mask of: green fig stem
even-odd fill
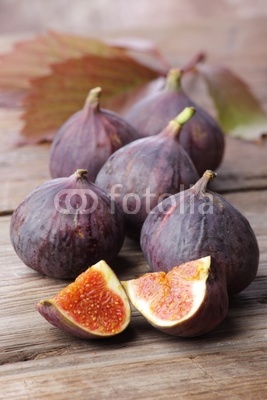
[[[181,79],[183,74],[183,70],[176,68],[172,69],[170,69],[167,75],[165,87],[165,90],[170,91],[175,90],[173,91],[177,91],[181,90]]]
[[[211,181],[216,178],[217,174],[214,172],[210,170],[206,170],[200,179],[196,182],[194,186],[192,186],[192,189],[197,191],[198,192],[206,192],[207,187],[210,181]]]
[[[167,133],[172,135],[173,136],[178,137],[179,134],[184,124],[194,115],[196,111],[194,107],[185,107],[182,112],[177,115],[174,119],[170,121],[167,127]]]
[[[178,114],[176,118],[172,121],[174,121],[180,126],[182,126],[195,114],[196,110],[194,107],[185,107],[182,112]]]
[[[89,107],[98,108],[99,106],[101,94],[102,90],[101,87],[96,87],[92,89],[91,89],[86,99],[85,104],[85,108],[88,109]]]
[[[84,169],[78,169],[75,173],[75,174],[77,178],[78,179],[79,179],[83,178],[87,175],[88,171]]]

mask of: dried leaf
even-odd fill
[[[218,119],[225,133],[235,137],[250,140],[257,140],[267,133],[267,117],[262,108],[259,102],[255,97],[246,83],[244,82],[230,70],[224,67],[212,66],[205,63],[199,63],[196,67],[197,72],[199,72],[207,84],[211,96],[214,101],[218,114]]]
[[[76,59],[70,59],[52,66],[52,73],[44,77],[36,78],[31,81],[31,90],[25,98],[24,101],[25,112],[23,116],[25,123],[22,133],[25,142],[38,142],[44,140],[50,140],[53,136],[55,132],[66,120],[73,113],[82,108],[86,97],[90,89],[96,86],[102,87],[103,93],[101,100],[102,107],[114,109],[113,105],[119,102],[119,98],[126,94],[130,94],[133,89],[140,87],[159,76],[159,72],[141,64],[124,54],[107,58],[95,55],[86,55]]]
[[[22,102],[24,109],[23,119],[26,123],[21,133],[23,137],[22,142],[38,142],[52,138],[55,132],[70,115],[81,108],[90,89],[95,86],[101,86],[103,90],[103,104],[112,108],[112,104],[119,105],[125,97],[128,97],[132,89],[137,89],[148,82],[158,77],[161,73],[136,61],[126,54],[127,49],[110,46],[99,40],[71,35],[62,34],[54,32],[49,32],[45,35],[36,37],[16,44],[12,53],[0,55],[0,97],[1,105],[10,106],[11,101],[15,107]]]
[[[45,35],[36,37],[15,44],[13,51],[11,53],[0,55],[0,89],[13,92],[17,91],[21,93],[23,89],[26,93],[31,87],[30,79],[46,75],[51,72],[51,65],[69,59],[78,58],[86,54],[94,54],[99,56],[108,57],[118,56],[125,53],[122,49],[113,48],[97,40],[78,36],[62,34],[54,32],[49,32]]]

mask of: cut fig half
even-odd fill
[[[124,290],[119,280],[111,268],[107,264],[103,260],[90,267],[77,277],[75,281],[64,288],[56,295],[52,299],[41,300],[36,306],[37,310],[48,322],[62,330],[75,336],[82,338],[103,338],[116,335],[124,331],[130,322],[131,312],[130,303]]]
[[[190,337],[204,334],[215,328],[226,316],[228,309],[228,298],[225,273],[211,257],[209,256],[200,259],[184,263],[178,266],[173,267],[168,273],[164,272],[157,272],[147,273],[136,279],[121,282],[131,302],[136,309],[156,328],[166,333],[178,336]]]

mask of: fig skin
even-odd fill
[[[87,327],[83,324],[79,323],[72,314],[68,314],[68,310],[63,309],[57,298],[61,293],[50,299],[42,300],[36,304],[37,311],[50,323],[61,330],[74,336],[85,339],[94,339],[110,337],[120,333],[126,329],[130,322],[131,314],[130,304],[126,294],[120,282],[111,268],[102,260],[90,267],[82,274],[77,277],[75,283],[79,284],[79,292],[86,294],[83,296],[90,298],[90,307],[89,312],[97,319],[99,314],[107,312],[107,305],[109,305],[108,310],[112,312],[114,305],[110,298],[109,289],[119,298],[123,306],[121,317],[122,321],[120,326],[116,326],[116,329],[107,328],[108,321],[104,318],[100,318],[96,327]],[[89,284],[85,281],[85,277],[91,272],[100,272],[106,283],[106,288],[101,287],[101,292],[105,298],[105,303],[101,304],[98,297],[96,296],[97,288],[92,291],[93,283]],[[84,298],[80,295],[78,300],[79,312],[88,313],[86,305],[82,304]],[[66,296],[66,290],[72,286],[72,283],[65,288],[64,296]],[[106,299],[110,299],[108,304]],[[85,285],[89,286],[84,288]]]
[[[88,172],[88,177],[93,183],[99,170],[111,154],[119,148],[140,137],[137,131],[119,115],[111,111],[100,108],[100,103],[101,87],[96,87],[90,91],[84,105],[83,109],[72,115],[63,125],[56,134],[51,146],[50,157],[50,171],[52,178],[67,177],[77,169],[86,169]]]
[[[204,290],[203,297],[198,307],[191,315],[187,315],[179,320],[169,320],[169,324],[166,319],[164,324],[160,324],[158,320],[154,319],[152,315],[145,311],[144,306],[135,295],[131,287],[132,282],[138,282],[138,278],[131,281],[123,281],[122,283],[131,302],[144,316],[152,326],[166,334],[183,337],[193,337],[203,335],[215,329],[224,319],[228,313],[229,303],[227,290],[225,269],[223,269],[218,265],[216,261],[209,256],[208,256],[199,260],[194,260],[195,263],[202,262],[206,264],[207,269],[207,276],[204,287],[198,288],[198,290]],[[180,298],[183,298],[183,293],[179,293]],[[184,267],[181,264],[179,268]],[[173,303],[171,307],[175,307]],[[177,302],[177,308],[179,305]]]
[[[209,182],[217,175],[211,171],[206,171],[197,183],[189,189],[166,199],[152,210],[143,225],[141,233],[140,243],[144,256],[153,271],[167,271],[175,265],[209,255],[213,257],[222,268],[226,269],[228,294],[232,295],[241,292],[255,279],[257,273],[259,260],[259,249],[256,237],[247,219],[222,196],[206,189]]]
[[[221,163],[224,155],[225,141],[224,135],[219,125],[213,117],[188,97],[182,89],[181,82],[183,71],[178,69],[171,69],[168,74],[165,86],[163,89],[140,100],[136,103],[125,113],[124,117],[139,133],[143,137],[154,135],[159,133],[166,125],[173,118],[186,107],[195,107],[196,113],[192,119],[187,123],[179,138],[180,143],[188,153],[194,164],[200,176],[208,169],[216,170]]]
[[[116,151],[106,162],[97,175],[96,183],[112,196],[124,212],[125,220],[126,234],[131,237],[139,240],[142,225],[150,210],[156,206],[160,200],[169,195],[188,188],[198,180],[199,176],[189,156],[181,146],[178,141],[179,134],[183,127],[196,111],[192,108],[187,108],[169,123],[161,133],[152,137],[142,138],[131,143]]]
[[[105,192],[86,178],[87,170],[78,170],[68,178],[60,178],[51,180],[35,188],[16,209],[12,215],[10,226],[10,234],[11,242],[17,254],[26,265],[39,272],[55,278],[68,279],[75,278],[90,265],[102,259],[109,261],[116,257],[122,246],[125,235],[124,230],[123,216],[116,204]],[[70,202],[66,207],[67,201],[65,194],[70,195]]]

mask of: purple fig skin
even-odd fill
[[[97,175],[96,182],[101,188],[111,195],[124,212],[125,220],[126,234],[129,236],[139,240],[141,228],[150,210],[156,206],[160,200],[174,193],[188,188],[198,180],[199,176],[189,156],[180,145],[177,138],[179,127],[172,120],[165,129],[159,134],[152,137],[142,138],[131,143],[116,151],[108,160],[101,169]]]
[[[80,338],[85,339],[94,339],[102,337],[104,338],[108,336],[106,335],[101,336],[92,333],[83,329],[78,325],[73,323],[70,319],[64,316],[57,307],[53,300],[44,300],[39,302],[36,306],[37,311],[50,323],[61,330],[67,333]]]
[[[219,194],[206,190],[208,182],[217,175],[211,171],[206,171],[197,183],[189,189],[166,199],[152,210],[144,222],[141,233],[140,243],[144,256],[153,271],[169,271],[173,266],[209,255],[213,257],[222,268],[226,269],[228,294],[230,295],[238,293],[245,289],[255,278],[257,273],[259,260],[259,249],[256,237],[247,219],[241,213]]]
[[[131,107],[125,115],[125,119],[138,131],[140,136],[144,137],[158,134],[166,125],[173,118],[186,107],[195,107],[196,113],[185,126],[181,133],[179,140],[181,144],[190,156],[200,176],[208,169],[215,170],[218,168],[222,161],[224,153],[225,143],[224,135],[218,123],[203,109],[189,98],[182,90],[180,80],[183,72],[173,68],[169,73],[166,83],[165,88],[144,98]]]
[[[211,263],[209,276],[206,282],[206,289],[205,296],[201,305],[197,311],[190,317],[182,321],[171,327],[164,327],[154,326],[161,331],[171,335],[183,337],[194,337],[203,335],[215,329],[225,318],[228,312],[229,306],[229,300],[227,291],[226,276],[224,268],[223,270],[212,258]]]
[[[101,88],[94,88],[90,92],[83,109],[72,115],[63,125],[56,134],[51,146],[50,159],[50,171],[52,178],[67,177],[77,169],[82,168],[88,170],[88,177],[93,183],[99,170],[111,154],[119,148],[128,143],[140,137],[135,129],[121,117],[114,112],[104,109],[100,109],[99,100],[101,92]]]
[[[124,229],[123,216],[116,204],[103,190],[87,179],[85,170],[78,170],[68,178],[60,178],[51,180],[35,188],[16,209],[11,217],[10,230],[11,242],[17,254],[24,263],[31,268],[46,275],[62,279],[74,279],[89,266],[102,259],[110,261],[117,255],[121,248],[125,237]],[[67,207],[66,194],[70,194],[70,203]]]

